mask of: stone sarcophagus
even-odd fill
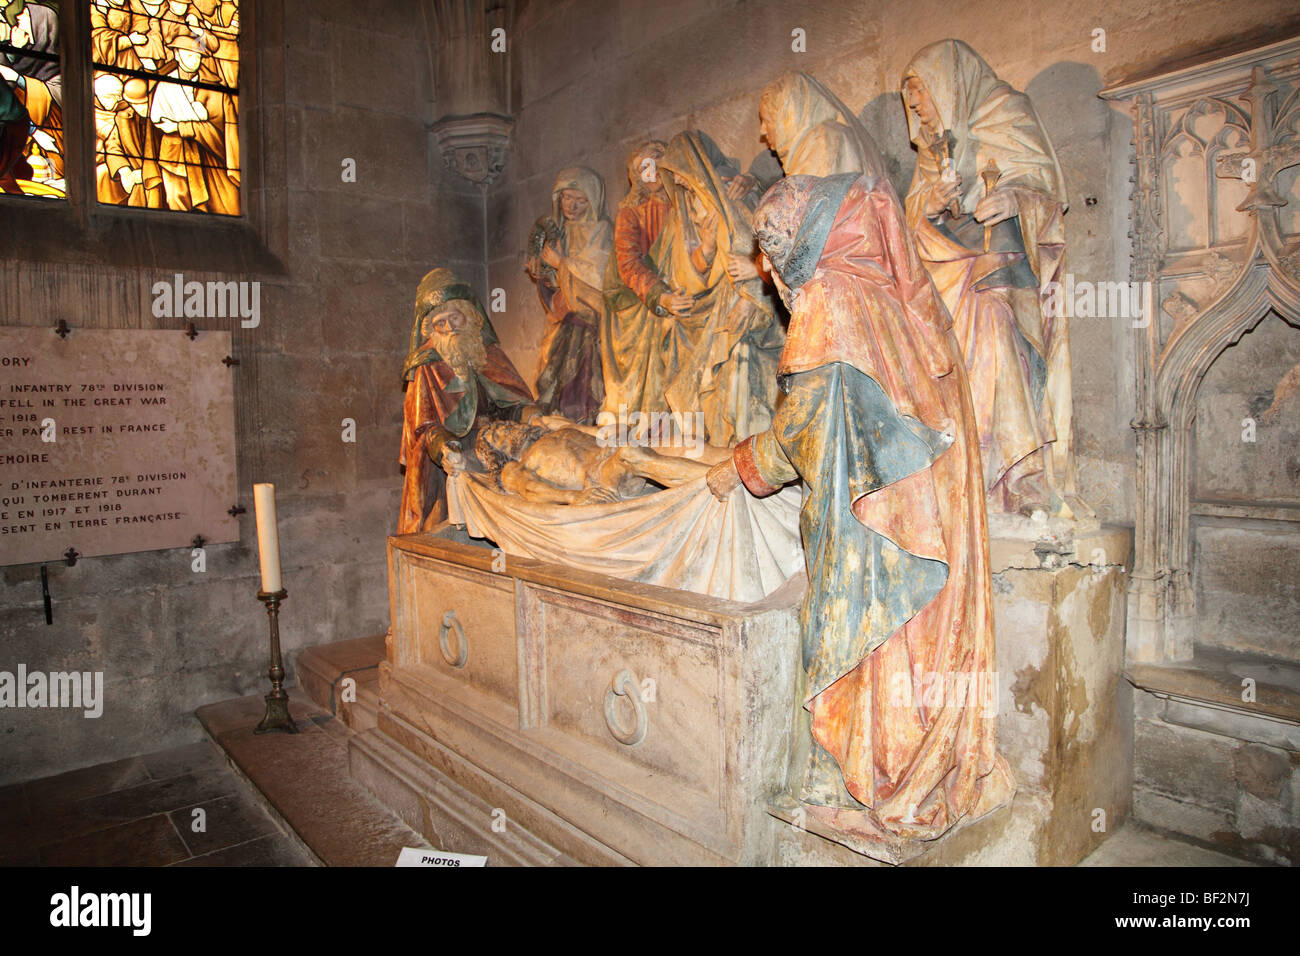
[[[440,849],[486,855],[493,864],[852,864],[1072,864],[1098,843],[1097,807],[1113,827],[1128,813],[1124,773],[1099,772],[1125,766],[1130,745],[1117,696],[1123,641],[1122,593],[1131,539],[1114,528],[1072,539],[1040,553],[1015,536],[993,541],[998,677],[999,747],[1011,763],[1019,787],[1014,803],[975,821],[965,820],[939,839],[901,848],[868,847],[788,811],[805,760],[801,748],[798,606],[805,588],[802,572],[759,602],[747,603],[643,584],[506,554],[467,537],[463,529],[444,524],[438,532],[389,538],[391,619],[386,661],[380,664],[378,723],[351,740],[351,773]]]
[[[778,823],[765,812],[786,766],[795,688],[798,602],[803,580],[798,576],[760,604],[745,604],[587,574],[470,544],[424,534],[390,539],[391,626],[387,661],[382,666],[380,727],[354,757],[354,768],[415,827],[442,845],[520,862],[707,864],[754,862]],[[419,781],[431,768],[441,779]],[[413,766],[408,755],[418,756],[428,767]]]

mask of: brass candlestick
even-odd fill
[[[284,670],[282,664],[278,625],[278,613],[280,604],[287,596],[287,591],[283,589],[275,592],[258,591],[257,597],[267,606],[270,630],[270,662],[269,675],[273,690],[265,698],[267,706],[265,715],[259,725],[255,728],[254,733],[259,734],[276,731],[291,733],[299,732],[290,715],[288,708],[288,693],[283,689]]]

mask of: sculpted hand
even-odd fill
[[[731,278],[738,281],[758,277],[760,273],[754,261],[748,257],[734,254],[728,256],[726,271]]]
[[[549,243],[544,245],[540,254],[543,262],[554,268],[558,268],[562,261],[560,256]]]
[[[621,500],[615,491],[602,486],[594,486],[580,493],[575,500],[574,504],[590,504],[613,503]]]
[[[448,476],[453,476],[464,471],[466,466],[465,458],[461,451],[449,443],[443,447],[441,463],[444,470]]]
[[[701,241],[700,249],[706,258],[711,258],[717,249],[717,229],[719,217],[717,212],[713,210],[698,226],[698,230]]]
[[[734,463],[734,459],[730,457],[711,467],[706,476],[706,481],[711,492],[720,501],[725,501],[732,492],[743,483]]]
[[[688,315],[694,304],[694,297],[686,293],[678,293],[674,292],[663,296],[659,300],[661,305],[672,315],[681,316]]]
[[[1009,191],[1001,189],[996,189],[978,203],[973,214],[976,221],[991,226],[1018,215],[1018,206],[1014,194]]]
[[[546,414],[535,418],[531,423],[538,425],[548,430],[553,431],[568,427],[575,424],[561,415]]]
[[[960,198],[961,194],[961,179],[960,175],[955,174],[951,180],[941,178],[930,187],[930,195],[925,207],[925,214],[929,217],[937,216],[946,209],[952,200]]]
[[[730,180],[727,184],[726,195],[733,200],[740,200],[757,186],[757,178],[747,173],[741,173]]]

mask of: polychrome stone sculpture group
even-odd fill
[[[610,221],[601,177],[581,165],[560,170],[549,210],[527,236],[526,265],[547,316],[534,395],[505,354],[474,292],[444,268],[430,272],[420,284],[405,371],[404,487],[398,533],[426,531],[447,518],[445,485],[463,473],[485,473],[502,494],[567,509],[618,509],[622,500],[692,483],[723,503],[801,483],[800,528],[809,583],[801,611],[804,710],[812,754],[795,797],[823,824],[869,840],[932,839],[1009,801],[1016,786],[996,748],[995,717],[988,706],[994,646],[986,509],[1042,518],[1089,515],[1076,493],[1071,444],[1070,363],[1065,319],[1051,314],[1043,290],[1062,273],[1066,201],[1060,166],[1032,105],[961,41],[946,40],[921,49],[903,74],[900,91],[918,161],[910,189],[900,201],[869,131],[835,95],[806,73],[787,73],[765,89],[758,104],[762,136],[782,167],[774,176],[757,160],[746,173],[697,129],[641,145],[628,160],[629,190]]]

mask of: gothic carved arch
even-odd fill
[[[1134,661],[1168,662],[1190,659],[1196,609],[1192,581],[1190,474],[1192,435],[1200,383],[1217,358],[1274,310],[1291,324],[1300,324],[1300,236],[1286,234],[1280,213],[1298,197],[1279,179],[1282,172],[1300,164],[1300,41],[1299,37],[1246,53],[1104,90],[1102,97],[1131,104],[1135,127],[1133,193],[1130,214],[1134,281],[1148,283],[1159,309],[1137,333],[1136,408],[1138,502],[1136,511],[1135,556],[1129,599],[1128,657]],[[1178,144],[1195,144],[1207,169],[1203,185],[1180,180],[1170,172],[1183,157]],[[1194,219],[1186,213],[1199,203],[1206,209],[1205,235],[1196,235]],[[1229,191],[1245,198],[1227,207],[1221,197]],[[1215,231],[1220,220],[1234,227],[1226,236]],[[1221,190],[1219,184],[1235,180],[1231,190]]]

